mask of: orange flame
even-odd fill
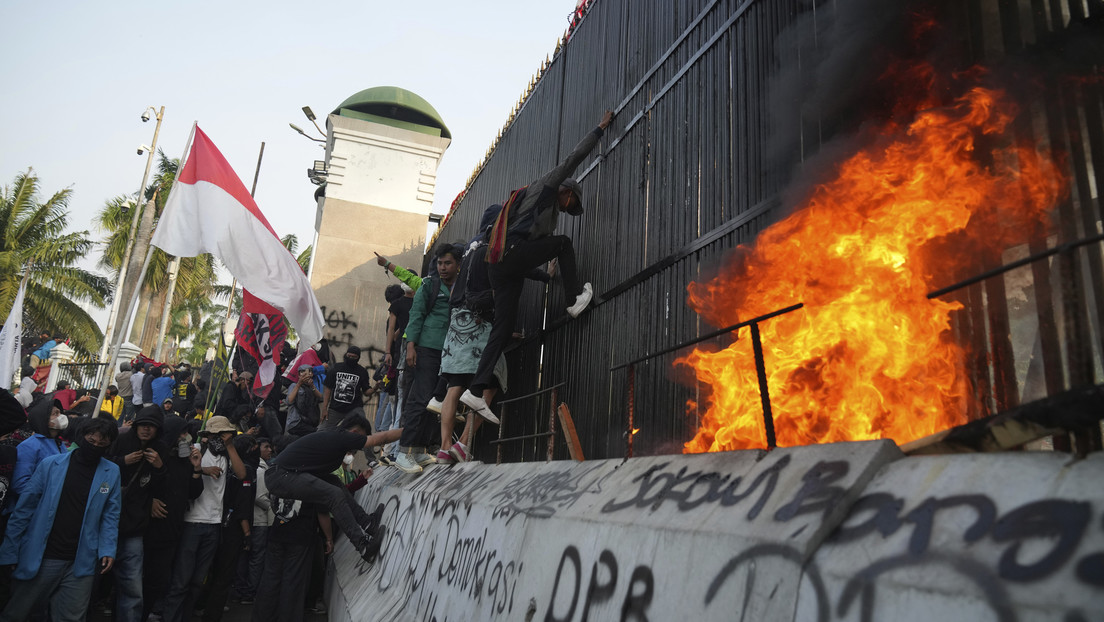
[[[990,264],[1008,245],[1021,243],[1040,226],[1066,187],[1049,156],[1029,146],[1011,144],[1004,132],[1017,113],[1002,92],[974,85],[950,106],[936,108],[930,96],[916,97],[909,125],[888,125],[867,145],[839,165],[835,179],[816,187],[795,213],[760,233],[753,247],[739,247],[718,278],[688,286],[689,304],[713,324],[723,327],[803,301],[804,309],[766,321],[760,326],[778,445],[783,446],[882,438],[904,443],[965,422],[970,391],[961,346],[952,340],[950,315],[962,306],[954,301],[926,299],[927,292],[974,273],[959,273],[967,252],[986,257]],[[691,366],[698,381],[709,387],[698,432],[683,448],[688,452],[717,451],[765,446],[765,435],[758,383],[748,329],[742,329],[738,340],[720,352],[698,348],[675,363]],[[1002,146],[977,154],[977,137]],[[930,67],[920,66],[916,75],[931,77]]]

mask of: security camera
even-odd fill
[[[137,154],[140,155],[147,151],[151,151],[150,147],[144,144],[141,145],[137,147]]]
[[[151,118],[151,116],[148,108],[147,110],[143,112],[141,116],[141,120],[144,122],[148,122]]]

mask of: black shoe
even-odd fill
[[[359,524],[367,536],[375,536],[379,527],[384,508],[384,504],[379,504],[375,510],[372,513],[368,514],[366,520]]]
[[[363,560],[369,564],[374,563],[379,553],[386,529],[385,525],[378,525],[375,535],[367,537],[356,547],[360,553]]]

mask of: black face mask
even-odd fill
[[[77,442],[77,447],[73,452],[73,459],[83,464],[90,465],[98,464],[100,459],[106,454],[107,447],[97,447],[86,440],[82,439]]]
[[[208,441],[208,449],[214,454],[219,456],[226,455],[227,451],[225,444],[221,437],[217,436],[212,436]]]

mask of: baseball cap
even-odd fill
[[[575,194],[577,201],[570,210],[566,210],[569,214],[577,216],[583,214],[582,199],[582,188],[578,181],[569,177],[564,180],[561,184],[561,188],[568,188]]]

